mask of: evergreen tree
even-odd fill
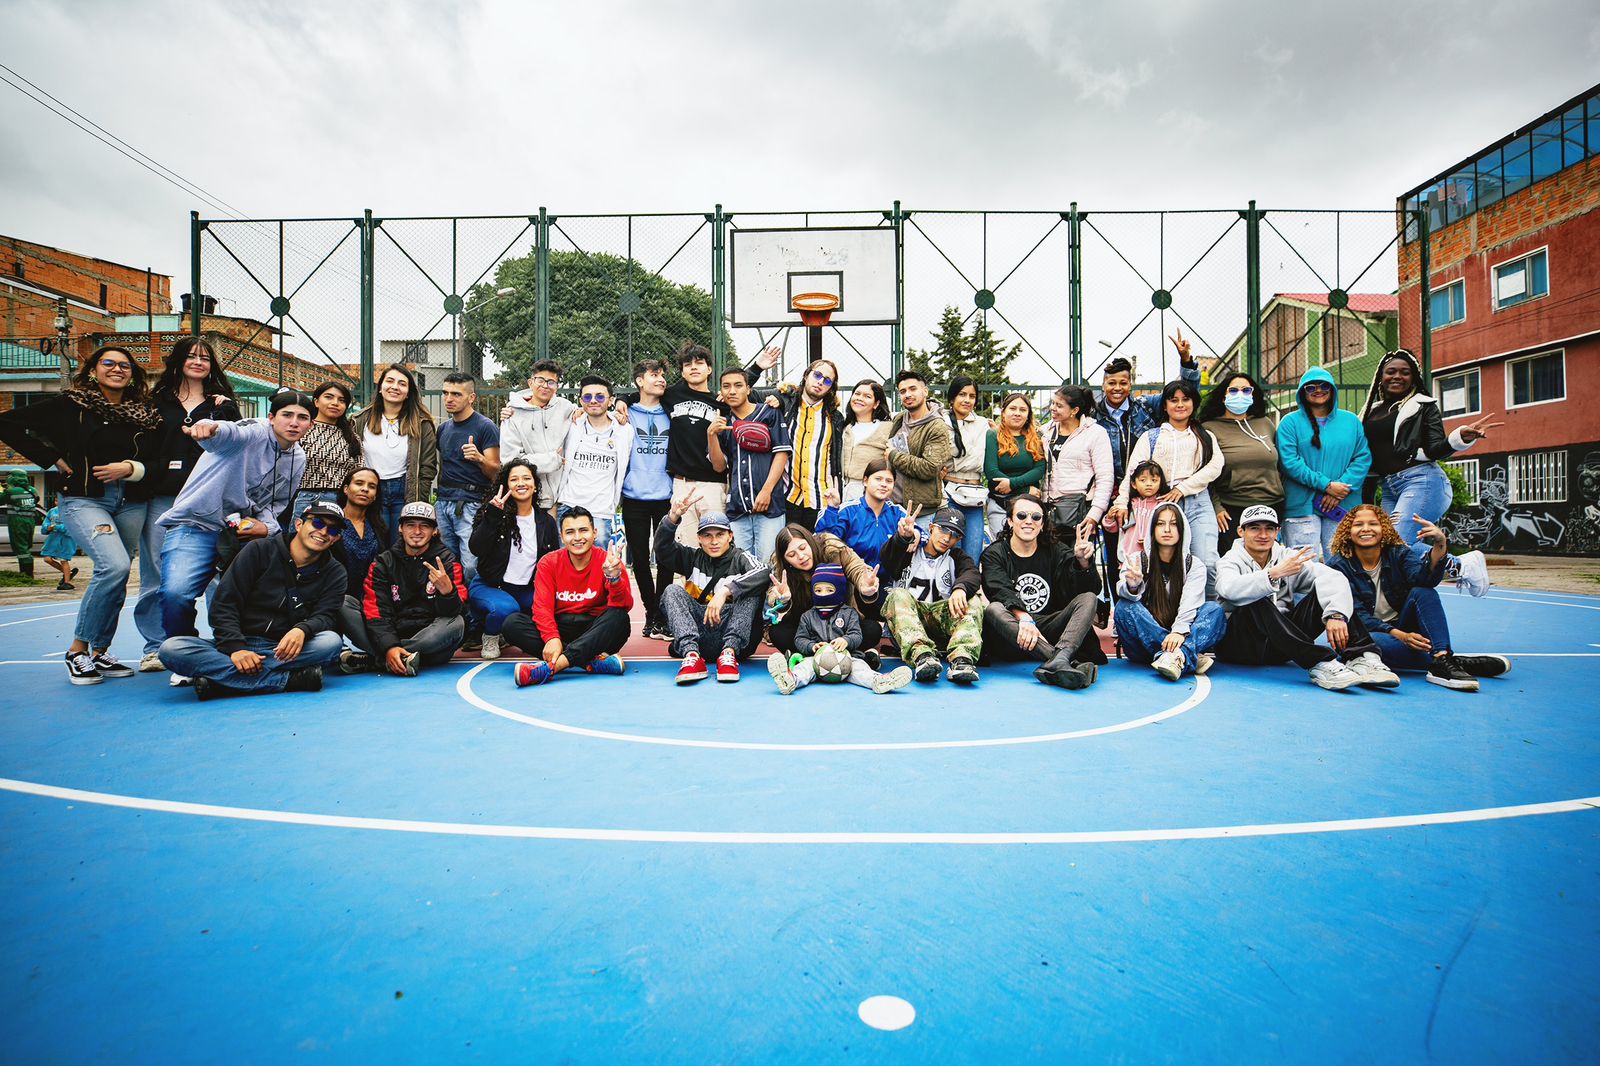
[[[1021,352],[1021,343],[1006,347],[999,343],[981,315],[975,317],[970,333],[964,332],[962,315],[955,306],[945,306],[933,335],[934,343],[930,349],[908,349],[906,359],[906,367],[918,370],[932,383],[946,383],[956,376],[969,376],[982,385],[1002,385],[1006,383],[1010,364]]]

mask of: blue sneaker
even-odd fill
[[[620,676],[625,672],[625,661],[617,654],[606,654],[593,659],[584,669],[588,672],[594,674]]]

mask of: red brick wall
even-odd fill
[[[151,297],[147,302],[147,275],[143,269],[121,265],[9,237],[0,236],[0,276],[17,277],[92,305],[103,306],[108,314],[144,314],[151,303],[154,313],[170,313],[172,302],[172,278],[157,274],[150,274]],[[105,303],[101,303],[101,286],[106,290]],[[9,332],[11,336],[44,334]]]

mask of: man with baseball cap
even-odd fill
[[[925,535],[916,524],[920,504],[911,509],[881,550],[883,579],[893,584],[883,609],[887,628],[918,681],[931,684],[940,675],[939,651],[948,655],[948,679],[964,686],[978,681],[976,663],[982,648],[982,621],[986,605],[982,592],[979,566],[958,546],[965,529],[964,515],[952,507],[939,507]]]
[[[1247,665],[1278,664],[1292,661],[1309,670],[1311,682],[1325,689],[1340,690],[1353,686],[1396,687],[1400,679],[1385,667],[1368,632],[1353,611],[1353,599],[1347,579],[1318,560],[1318,547],[1289,548],[1277,542],[1280,521],[1274,508],[1256,504],[1245,509],[1239,519],[1240,538],[1218,564],[1216,593],[1228,617],[1227,631],[1214,650],[1221,661]],[[1325,634],[1328,645],[1316,643]]]
[[[465,633],[464,605],[468,594],[462,566],[454,554],[442,545],[433,504],[413,501],[401,508],[399,543],[378,555],[369,568],[359,605],[352,596],[344,599],[345,631],[359,650],[343,654],[340,667],[348,674],[376,667],[394,676],[416,676],[420,667],[443,665],[449,661],[463,641]]]
[[[158,653],[164,666],[190,681],[199,700],[287,691],[316,691],[322,689],[322,666],[336,661],[344,644],[339,632],[339,606],[347,579],[344,566],[328,556],[346,521],[341,508],[331,503],[315,502],[306,507],[299,521],[284,534],[253,539],[242,548],[223,577],[209,613],[214,640],[181,634],[166,638]]]
[[[183,429],[205,451],[170,508],[158,521],[166,530],[161,553],[162,622],[166,636],[195,635],[196,602],[219,569],[226,569],[240,547],[252,540],[279,533],[279,516],[289,509],[305,468],[305,455],[298,442],[315,417],[315,403],[309,395],[285,389],[272,396],[269,419],[247,419],[236,422],[202,419]]]
[[[678,684],[690,684],[709,676],[703,650],[714,650],[717,656],[716,675],[719,682],[737,682],[740,678],[739,661],[753,653],[761,638],[757,620],[770,574],[768,566],[735,544],[731,521],[721,510],[702,513],[697,523],[698,548],[686,549],[677,540],[678,527],[686,512],[700,503],[697,492],[692,491],[675,500],[654,534],[654,548],[659,562],[685,577],[684,583],[666,586],[660,596],[660,611],[672,636],[670,652],[683,660],[675,678]]]

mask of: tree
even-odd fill
[[[970,376],[981,385],[1000,385],[1006,383],[1010,364],[1021,352],[1022,344],[1018,343],[1008,348],[999,343],[981,315],[975,318],[970,332],[965,332],[962,316],[955,306],[946,306],[933,333],[934,345],[926,350],[911,349],[907,351],[907,366],[920,372],[931,382],[947,382],[957,376]]]
[[[553,250],[549,254],[549,354],[561,364],[564,378],[573,382],[588,374],[597,374],[619,386],[632,386],[632,364],[643,358],[669,359],[683,339],[709,346],[714,315],[711,294],[695,285],[673,283],[653,273],[637,261],[605,253]],[[466,304],[483,304],[465,316],[464,334],[469,344],[490,348],[505,369],[495,383],[501,386],[521,386],[536,358],[537,276],[533,253],[501,262],[492,279],[473,288]],[[494,299],[497,290],[515,286],[516,294]],[[724,338],[731,359],[735,350],[725,329]]]

